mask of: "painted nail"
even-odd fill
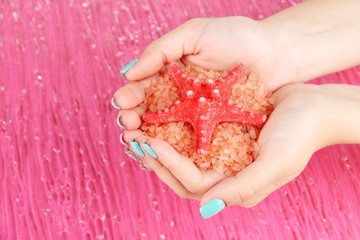
[[[135,143],[135,138],[131,138],[130,143],[133,149],[134,149],[136,153],[142,157],[146,156],[145,155],[141,148],[140,149],[140,145],[136,142]]]
[[[142,159],[141,158],[131,151],[130,150],[128,146],[125,146],[124,151],[128,156],[129,157],[134,160],[138,162],[142,162]]]
[[[124,140],[123,137],[123,133],[121,133],[120,136],[120,141],[122,145],[127,145]]]
[[[127,128],[120,123],[120,119],[121,115],[119,115],[117,119],[117,123],[120,128],[125,129]]]
[[[213,199],[204,205],[200,208],[200,212],[203,218],[206,219],[211,217],[215,215],[225,208],[225,204],[223,200],[219,199]]]
[[[116,105],[115,102],[115,98],[113,97],[111,101],[112,105],[115,109],[121,110],[121,108]]]
[[[142,144],[143,147],[149,155],[150,155],[154,158],[158,158],[158,156],[151,148],[147,143],[147,141],[148,140],[144,139],[141,144]]]
[[[121,70],[121,76],[124,78],[126,78],[125,73],[139,61],[137,59],[131,62]]]
[[[148,171],[152,171],[150,169],[146,168],[142,162],[139,164],[139,167],[143,170]]]

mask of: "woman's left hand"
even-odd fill
[[[201,211],[204,217],[210,217],[222,210],[226,206],[237,205],[245,207],[251,207],[257,204],[274,191],[298,176],[303,170],[315,151],[329,145],[341,143],[360,143],[360,127],[358,123],[360,118],[360,87],[347,85],[328,85],[292,84],[282,88],[275,93],[277,100],[275,108],[260,134],[258,141],[261,150],[256,160],[240,172],[236,176],[227,178],[218,183],[205,194],[201,200]]]

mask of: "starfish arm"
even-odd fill
[[[217,82],[217,87],[220,89],[222,89],[222,96],[227,97],[225,98],[229,97],[230,94],[234,85],[235,85],[237,81],[241,79],[245,73],[246,69],[246,65],[243,63],[242,63],[237,66],[223,78],[219,78]]]
[[[188,90],[190,90],[189,87],[193,85],[194,81],[194,80],[189,77],[188,78],[184,72],[183,72],[181,68],[177,66],[173,61],[170,65],[169,70],[170,73],[178,86],[180,91],[181,91],[182,97],[183,99],[186,98]]]
[[[145,113],[142,117],[143,121],[149,123],[164,123],[181,121],[179,117],[176,115],[171,114],[173,113],[167,113],[163,111],[158,111],[160,112]]]
[[[196,137],[196,150],[197,154],[202,155],[204,155],[208,153],[210,145],[212,134],[216,124],[205,121],[199,120],[198,122],[193,125],[195,125],[194,129]]]
[[[158,123],[177,122],[190,122],[190,121],[186,116],[190,113],[186,110],[190,110],[189,109],[184,101],[179,102],[181,103],[172,106],[161,111],[149,113],[145,113],[142,117],[142,118],[145,122],[152,123]]]
[[[227,106],[227,108],[222,115],[223,116],[218,116],[220,121],[221,118],[221,122],[237,122],[245,124],[255,125],[259,125],[265,123],[267,119],[267,115],[258,114],[252,113],[254,112],[249,112],[243,109],[239,108],[235,106]]]

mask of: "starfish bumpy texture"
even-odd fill
[[[215,81],[210,78],[207,84],[202,84],[200,80],[196,79],[194,80],[186,75],[175,63],[171,63],[169,71],[181,91],[182,99],[177,101],[170,107],[163,110],[144,114],[142,118],[146,122],[151,123],[188,122],[193,126],[196,137],[196,150],[199,155],[203,155],[207,153],[209,148],[212,134],[216,125],[222,122],[236,122],[244,124],[255,125],[263,124],[266,120],[267,116],[246,111],[233,105],[229,99],[232,89],[236,83],[245,73],[246,68],[245,64],[241,64],[236,67],[226,76]]]

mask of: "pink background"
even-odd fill
[[[316,153],[305,170],[298,178],[274,193],[259,205],[251,209],[231,207],[209,220],[203,220],[199,213],[199,202],[180,199],[152,173],[141,171],[134,162],[126,157],[119,141],[120,130],[116,124],[117,111],[112,108],[110,102],[113,93],[126,82],[118,73],[122,67],[139,56],[147,44],[190,18],[241,15],[262,19],[296,3],[289,0],[268,1],[264,0],[199,0],[195,1],[135,0],[131,1],[99,0],[86,1],[70,0],[2,0],[0,4],[0,232],[0,239],[272,239],[360,239],[360,209],[359,205],[360,191],[360,145],[341,145],[329,147]],[[360,84],[360,67],[319,79],[317,83],[334,82]]]

